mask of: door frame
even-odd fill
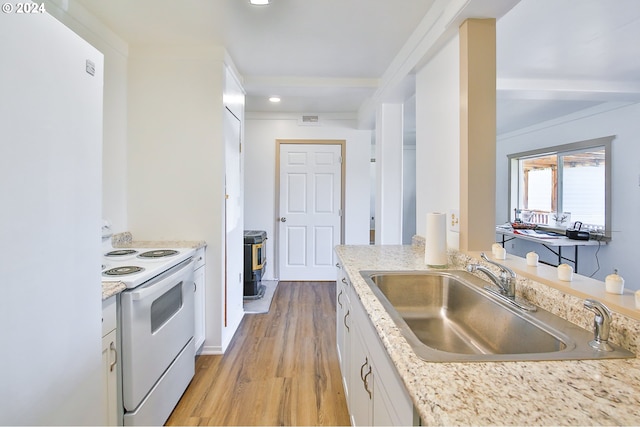
[[[315,145],[340,145],[341,167],[341,172],[340,201],[341,205],[340,228],[340,244],[344,244],[345,232],[345,216],[346,218],[345,195],[346,163],[346,140],[304,139],[276,139],[275,150],[276,150],[275,187],[274,226],[275,241],[274,250],[274,270],[276,277],[280,277],[280,271],[279,246],[281,240],[279,234],[280,227],[278,223],[281,216],[279,211],[280,207],[280,154],[281,146],[286,144]]]

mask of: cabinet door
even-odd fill
[[[348,288],[347,290],[348,283],[341,271],[339,269],[336,285],[336,341],[339,360],[342,369],[345,364],[344,354],[345,336],[347,327],[344,319],[346,314],[349,309]]]
[[[350,347],[351,335],[350,331],[351,317],[349,294],[349,284],[342,271],[343,270],[339,270],[337,278],[336,291],[336,341],[344,391],[347,402],[349,402],[350,376],[349,375],[351,362],[350,357]]]
[[[377,425],[381,426],[398,425],[412,425],[414,421],[413,416],[413,404],[395,368],[379,338],[377,333],[371,321],[352,286],[350,288],[351,329],[352,333],[351,348],[352,356],[351,377],[351,396],[349,400],[349,407],[353,425]]]
[[[373,426],[405,426],[414,425],[414,413],[413,404],[408,393],[391,362],[381,348],[377,348],[373,346],[369,348],[372,361],[375,380],[374,388],[376,392],[373,398]]]
[[[197,354],[205,339],[205,267],[202,266],[194,271],[194,309],[195,313],[194,336],[194,341],[195,351]]]
[[[102,424],[112,426],[118,425],[117,418],[118,411],[117,404],[117,367],[118,357],[116,337],[116,330],[113,330],[102,338],[102,357],[103,379],[103,413]]]
[[[412,424],[397,424],[392,416],[393,412],[393,408],[389,406],[391,403],[388,398],[384,393],[377,393],[374,399],[373,408],[373,424],[371,425],[378,426],[411,425]]]
[[[349,407],[351,418],[351,422],[353,426],[371,426],[373,423],[373,388],[374,382],[372,364],[363,341],[356,322],[354,322],[351,327],[352,336],[351,345],[351,363],[350,382],[351,388],[349,398]]]

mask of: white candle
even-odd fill
[[[528,252],[526,256],[526,261],[528,266],[538,266],[539,258],[538,254],[535,252]]]
[[[623,294],[624,290],[624,279],[617,274],[617,270],[615,270],[613,274],[606,276],[605,280],[606,292],[614,294]]]
[[[568,282],[572,281],[573,275],[573,270],[571,266],[567,264],[560,264],[557,268],[558,278],[559,280]]]
[[[496,256],[496,251],[502,248],[502,245],[498,243],[494,243],[492,246],[492,254],[495,259]]]
[[[506,259],[506,249],[501,247],[497,249],[496,249],[494,257],[495,259],[504,260]]]

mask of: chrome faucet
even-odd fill
[[[488,259],[484,253],[481,253],[481,258],[487,262],[498,267],[501,270],[499,276],[495,275],[491,270],[479,264],[469,264],[466,268],[468,272],[473,272],[478,271],[484,273],[499,289],[499,291],[487,285],[484,289],[504,301],[521,309],[533,312],[537,311],[537,307],[525,301],[516,298],[516,275],[512,270],[505,266]]]
[[[594,323],[594,340],[590,341],[589,345],[595,349],[601,351],[613,351],[614,349],[608,342],[612,317],[610,310],[602,303],[592,299],[585,299],[584,303],[584,307],[595,314]]]
[[[498,267],[500,270],[500,274],[498,278],[491,270],[479,264],[470,264],[466,267],[468,272],[472,272],[479,271],[483,273],[500,288],[500,293],[505,296],[511,299],[515,299],[516,289],[515,282],[516,274],[509,268],[496,262],[489,260],[485,254],[486,253],[481,253],[481,258],[487,262]]]

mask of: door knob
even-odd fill
[[[281,216],[280,221],[284,223],[284,221],[285,223],[287,219],[286,218],[286,217],[282,217]]]

